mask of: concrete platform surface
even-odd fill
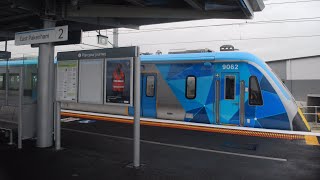
[[[25,180],[74,180],[110,180],[126,179],[135,180],[163,180],[167,179],[180,180],[198,179],[202,180],[231,179],[270,179],[293,180],[320,179],[320,146],[310,146],[296,140],[289,140],[253,137],[213,133],[145,126],[141,126],[141,161],[143,166],[138,170],[127,167],[132,161],[132,153],[133,144],[132,139],[133,129],[131,124],[126,124],[98,121],[86,124],[75,122],[63,123],[62,140],[63,150],[57,152],[51,148],[45,149],[39,149],[32,147],[34,142],[25,142],[23,151],[3,144],[0,147],[0,180]]]

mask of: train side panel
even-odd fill
[[[146,117],[212,124],[218,124],[244,126],[248,127],[278,129],[305,131],[311,131],[307,121],[299,109],[290,93],[272,71],[264,62],[253,55],[248,53],[236,52],[230,52],[226,53],[206,53],[175,55],[149,56],[143,57],[141,71],[142,84],[141,99],[142,97],[141,115]],[[62,103],[62,108],[66,109],[102,113],[124,115],[133,115],[133,108],[124,106],[95,105],[91,104],[71,103]],[[28,68],[24,62],[10,62],[15,68],[24,64],[25,68],[25,95],[35,100],[36,98],[36,61]],[[261,95],[261,103],[255,104],[250,103],[253,97],[251,91],[251,79],[256,79],[259,91]],[[14,88],[14,82],[8,85],[13,89],[9,92],[9,96],[18,92]],[[154,97],[147,93],[153,85],[154,91]],[[3,70],[0,75],[2,78],[2,85],[5,78]],[[148,86],[148,81],[154,79],[152,86]],[[2,86],[0,92],[4,96],[4,87]],[[12,78],[16,73],[12,71],[11,74]],[[194,88],[189,89],[189,86]]]
[[[154,74],[156,74],[157,81],[156,82],[156,95],[155,93],[156,99],[156,117],[152,117],[155,118],[163,119],[180,120],[184,120],[185,115],[185,111],[177,97],[171,89],[165,78],[160,71],[161,69],[162,68],[158,69],[156,64],[143,64],[142,67],[142,76],[146,76]],[[142,117],[145,110],[146,112],[146,109],[144,109],[144,105],[142,103]],[[142,88],[146,88],[143,83]],[[131,114],[133,114],[133,111],[131,111]],[[144,95],[142,94],[142,99]]]
[[[226,90],[223,83],[225,80],[222,74],[231,75],[238,74],[239,79],[235,83],[235,99],[239,99],[239,85],[242,80],[245,84],[245,119],[244,126],[251,127],[267,128],[290,129],[290,122],[283,104],[271,85],[260,71],[252,65],[244,62],[234,62],[230,63],[226,62],[216,63],[211,62],[210,64],[206,63],[172,64],[158,64],[156,65],[163,78],[182,106],[186,113],[185,114],[184,121],[203,123],[213,124],[217,123],[216,114],[215,91],[216,93],[215,81],[219,80],[221,83],[220,106],[220,124],[228,124],[239,125],[239,106],[233,107],[226,102],[224,94]],[[249,104],[249,78],[252,76],[256,76],[260,86],[263,101],[265,102],[261,105],[257,106]],[[188,99],[186,96],[186,78],[189,76],[196,76],[196,95],[194,99]],[[227,67],[238,67],[232,69]],[[167,89],[164,93],[168,93]],[[158,96],[162,96],[160,93]],[[161,89],[162,87],[157,86]]]

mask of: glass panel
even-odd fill
[[[19,78],[20,80],[19,74],[10,74],[9,77],[9,90],[19,90]]]
[[[231,100],[235,99],[235,76],[225,76],[225,99],[227,99]]]
[[[250,77],[249,92],[249,104],[252,105],[261,105],[263,104],[262,97],[258,81],[256,76],[252,76]]]
[[[155,96],[154,95],[155,89],[155,77],[153,76],[147,76],[146,83],[146,96],[151,97]]]
[[[0,90],[5,90],[5,74],[0,74]]]
[[[196,77],[192,76],[188,76],[190,77],[187,77],[186,88],[186,97],[189,99],[194,99],[196,96]]]
[[[37,74],[33,73],[32,74],[32,89],[36,88],[37,86],[36,87],[37,83]]]

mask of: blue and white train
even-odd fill
[[[201,123],[227,125],[261,128],[302,131],[310,131],[307,121],[290,93],[282,82],[281,82],[264,61],[249,53],[241,52],[209,52],[207,53],[173,54],[163,55],[142,55],[141,58],[141,102],[142,106],[141,113],[143,117]],[[106,105],[92,105],[76,103],[63,103],[63,109],[123,115],[132,115],[132,108],[124,107],[111,107],[106,108]],[[29,82],[34,84],[34,72],[30,74]],[[37,64],[36,60],[24,61],[24,64]],[[22,61],[12,61],[10,65],[21,65]],[[35,85],[30,85],[31,96],[33,93]],[[0,66],[6,65],[5,62],[1,62]],[[5,77],[0,78],[2,84]],[[0,76],[4,75],[2,71]]]

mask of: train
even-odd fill
[[[234,51],[226,52],[212,52],[153,55],[141,55],[141,116],[154,119],[183,121],[196,123],[215,124],[226,126],[232,126],[273,129],[300,131],[311,131],[306,119],[296,103],[292,95],[282,82],[272,70],[265,62],[254,55],[246,52]],[[66,102],[61,104],[63,109],[80,111],[132,116],[133,114],[133,108],[107,105],[95,105],[91,104]],[[37,63],[37,59],[24,61],[20,60],[13,61],[9,61],[8,64],[11,68],[21,66],[27,67],[25,73],[25,96],[29,96],[32,99],[36,99]],[[0,74],[0,91],[2,97],[5,83],[5,74],[3,70],[7,63],[6,61],[1,61],[0,64],[1,69]],[[9,74],[9,90],[16,90],[17,77],[17,73]]]

